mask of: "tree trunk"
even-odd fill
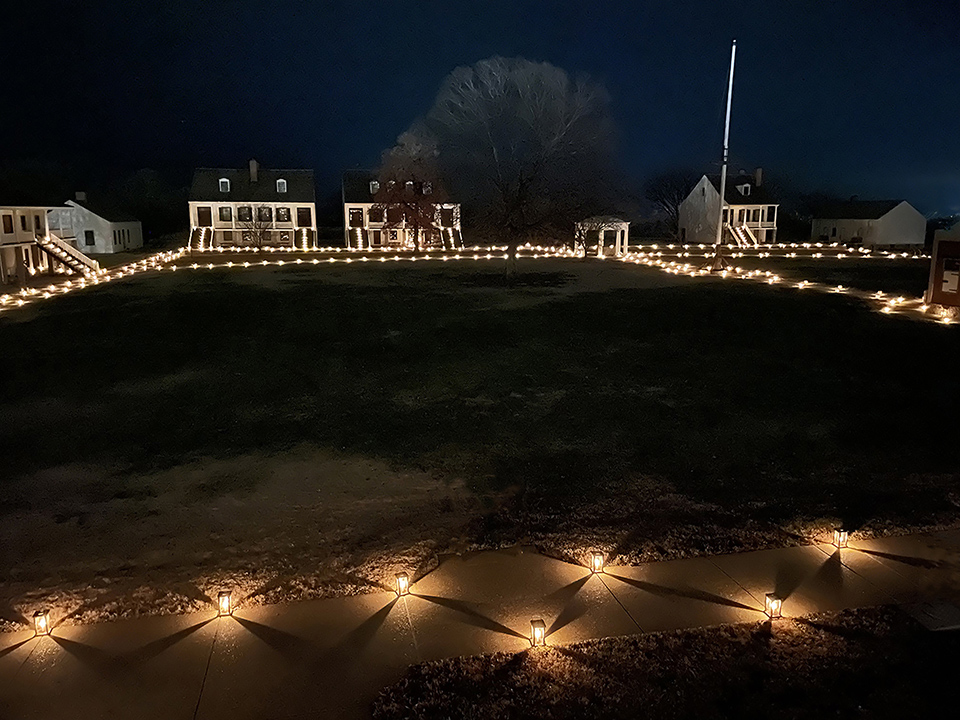
[[[518,242],[515,238],[508,241],[507,253],[507,257],[505,265],[505,275],[512,283],[516,276],[517,272],[517,252]]]

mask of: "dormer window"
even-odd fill
[[[750,184],[744,184],[737,187],[743,196],[749,196],[751,188]]]
[[[394,191],[395,187],[396,184],[394,180],[389,180],[387,184],[387,190],[390,192]]]
[[[230,193],[230,180],[227,178],[219,178],[219,189],[221,193]]]
[[[423,195],[428,195],[432,194],[432,182],[423,182]]]
[[[375,180],[369,182],[369,190],[371,195],[375,195],[380,189],[380,183]]]
[[[406,181],[405,185],[405,189],[407,193],[412,194],[414,189],[414,183],[411,181]]]
[[[287,181],[284,179],[279,179],[276,181],[277,193],[287,193]]]

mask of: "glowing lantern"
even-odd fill
[[[770,619],[773,619],[782,617],[782,599],[778,597],[773,593],[768,593],[765,597],[765,612]]]
[[[49,610],[39,610],[34,613],[34,622],[36,635],[46,635],[50,633],[49,616]]]
[[[833,535],[833,544],[837,549],[847,547],[849,535],[848,531],[844,530],[836,529]]]
[[[218,615],[222,616],[224,615],[232,615],[231,598],[231,592],[227,590],[219,591],[218,600]]]
[[[545,646],[546,628],[544,621],[541,619],[535,619],[531,621],[531,633],[530,638],[532,646]]]
[[[604,556],[602,552],[594,551],[591,555],[591,569],[593,573],[599,573],[603,571],[604,563]]]
[[[399,573],[396,575],[397,591],[398,596],[402,596],[409,593],[409,576],[405,573]]]

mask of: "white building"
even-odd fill
[[[828,203],[814,209],[811,231],[811,240],[822,242],[836,242],[867,247],[900,248],[923,246],[926,232],[926,218],[905,201],[890,200],[882,201],[852,201]]]
[[[55,273],[74,273],[83,275],[97,272],[99,264],[76,249],[70,242],[60,238],[48,225],[48,213],[57,208],[53,205],[0,205],[0,284],[18,283],[25,284],[35,275]]]
[[[390,247],[401,249],[411,249],[415,247],[414,230],[407,222],[401,207],[377,206],[373,199],[380,189],[377,173],[366,170],[352,170],[344,173],[342,187],[344,213],[345,247],[367,248]],[[425,239],[425,246],[462,247],[460,203],[441,202],[436,204],[435,230],[429,230]]]
[[[736,176],[728,176],[723,211],[724,228],[722,242],[744,245],[771,244],[776,241],[777,219],[779,204],[762,185],[762,169],[757,169],[754,175],[741,174]],[[720,212],[719,177],[709,177],[704,175],[681,204],[679,210],[679,229],[681,242],[695,244],[712,244],[716,242],[717,225]]]
[[[316,247],[316,208],[314,175],[312,170],[274,170],[261,168],[255,160],[250,160],[248,170],[200,168],[195,171],[188,199],[191,232],[190,247],[196,249],[208,249],[212,247],[249,245],[256,242],[256,236],[263,232],[263,245],[295,247]]]
[[[49,230],[87,254],[107,254],[142,248],[143,240],[141,223],[128,213],[104,203],[89,203],[85,193],[77,193],[76,200],[67,201],[64,207],[51,208],[48,214]]]

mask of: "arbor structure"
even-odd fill
[[[468,205],[481,226],[509,247],[508,273],[515,268],[517,244],[527,241],[551,241],[559,237],[568,237],[575,222],[588,215],[610,209],[604,205],[612,166],[613,126],[608,111],[608,95],[602,86],[585,78],[571,79],[565,71],[547,63],[536,63],[520,58],[494,57],[453,71],[443,82],[431,109],[408,133],[422,145],[436,147],[436,164],[454,195]]]

